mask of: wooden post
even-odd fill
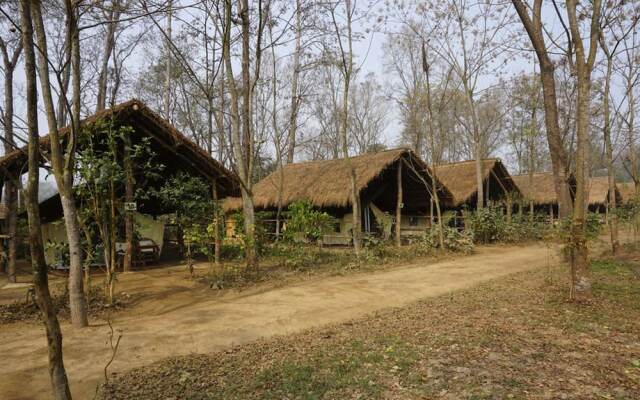
[[[396,217],[396,244],[398,247],[401,246],[401,216],[403,195],[402,188],[402,162],[399,162],[397,169],[397,194]]]
[[[134,188],[133,165],[131,158],[131,139],[128,133],[124,137],[124,157],[123,155],[125,178],[125,202],[134,202]],[[134,248],[134,218],[133,211],[129,211],[125,210],[125,236],[126,246],[125,255],[123,261],[123,271],[126,272],[131,270]]]
[[[216,265],[220,264],[221,243],[220,232],[220,213],[218,208],[219,204],[218,199],[217,182],[214,178],[213,185],[213,191],[212,191],[214,203],[214,261]]]
[[[554,215],[553,204],[550,204],[549,208],[550,214],[550,219],[552,225],[554,221]]]

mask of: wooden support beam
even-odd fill
[[[401,225],[403,193],[402,192],[402,167],[403,163],[399,161],[397,169],[397,193],[396,216],[396,244],[398,247],[401,246]]]

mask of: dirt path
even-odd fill
[[[425,297],[436,296],[509,274],[545,266],[556,261],[552,251],[540,244],[523,247],[484,247],[475,255],[429,265],[413,264],[381,272],[316,279],[261,292],[227,293],[218,297],[209,290],[195,287],[192,283],[177,283],[157,297],[143,295],[139,305],[117,316],[113,326],[124,332],[117,358],[109,371],[122,371],[156,361],[169,356],[213,352],[262,337],[285,334],[328,323],[344,321],[387,307],[401,306]],[[35,324],[14,324],[0,328],[0,399],[44,399],[50,397],[44,329]],[[67,324],[63,325],[65,362],[74,396],[79,399],[91,398],[97,384],[102,379],[104,366],[111,355],[107,341],[108,327],[102,321],[82,330],[76,330]],[[149,278],[145,272],[132,273],[131,279],[143,284]]]

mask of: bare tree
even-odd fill
[[[556,91],[555,70],[555,64],[551,58],[545,39],[545,29],[542,17],[542,0],[535,0],[530,12],[528,6],[520,0],[511,0],[528,35],[539,62],[540,68],[540,77],[542,85],[545,116],[545,123],[554,179],[554,184],[559,206],[559,217],[565,218],[570,216],[572,209],[572,203],[569,185],[568,158],[563,141],[558,120],[558,104]]]
[[[239,178],[242,197],[245,235],[245,255],[248,268],[257,268],[257,261],[255,226],[256,222],[253,198],[254,169],[256,160],[253,115],[253,97],[255,86],[260,76],[260,70],[263,47],[263,36],[270,3],[263,4],[260,0],[255,8],[256,16],[256,25],[251,23],[251,11],[248,0],[242,0],[238,5],[238,13],[241,30],[241,73],[242,91],[238,90],[233,67],[231,51],[231,29],[233,21],[233,8],[230,0],[225,0],[223,24],[224,29],[223,40],[223,58],[225,63],[226,81],[230,96],[231,141],[234,160],[233,166]],[[254,31],[255,43],[253,47],[250,39]],[[242,97],[242,113],[238,104]],[[252,47],[254,52],[253,61],[251,55]]]
[[[608,6],[608,11],[604,16],[604,31],[600,31],[599,43],[606,59],[606,69],[604,78],[603,101],[603,131],[606,163],[608,174],[609,198],[608,204],[609,212],[608,212],[612,251],[615,255],[619,251],[617,200],[615,195],[616,191],[615,172],[611,128],[612,122],[610,100],[611,102],[611,86],[613,74],[614,63],[621,44],[636,27],[640,16],[633,14],[634,10],[617,3]],[[633,15],[627,23],[626,19],[628,14]]]
[[[2,115],[2,122],[4,130],[4,149],[6,154],[12,151],[17,147],[14,136],[14,73],[21,55],[23,45],[21,40],[19,34],[14,34],[15,30],[11,28],[11,34],[9,38],[0,38],[0,49],[2,56],[4,76],[4,105]],[[7,209],[8,246],[7,251],[7,276],[9,282],[16,282],[16,248],[17,244],[18,200],[19,175],[15,173],[8,176],[5,185],[5,194],[6,198],[5,202]]]
[[[377,81],[374,74],[367,74],[364,79],[355,84],[350,96],[350,109],[349,116],[350,138],[352,143],[350,145],[356,154],[362,154],[379,151],[384,148],[384,141],[383,134],[388,124],[388,104],[381,85]]]
[[[465,114],[468,118],[458,117],[458,121],[471,139],[476,169],[477,199],[477,209],[484,208],[484,197],[482,159],[487,152],[485,145],[487,141],[485,134],[490,131],[482,128],[480,119],[479,98],[487,88],[480,86],[481,78],[485,77],[488,71],[495,75],[502,65],[499,61],[508,49],[505,28],[511,21],[511,14],[504,5],[492,2],[470,2],[466,0],[452,0],[434,4],[435,13],[438,17],[434,38],[438,45],[433,47],[434,51],[449,64],[460,82],[465,101]]]
[[[587,162],[588,139],[590,122],[591,76],[596,58],[600,33],[601,0],[593,0],[590,10],[581,9],[580,13],[587,16],[590,23],[588,35],[589,50],[585,50],[581,33],[576,0],[567,0],[566,5],[571,38],[575,51],[575,65],[577,76],[577,88],[576,133],[577,141],[575,167],[576,191],[571,231],[571,245],[572,283],[571,298],[580,301],[587,300],[591,295],[591,286],[588,274],[588,254],[586,232],[587,184]]]
[[[352,229],[354,253],[358,258],[361,248],[361,224],[360,195],[357,186],[357,180],[356,171],[351,161],[349,153],[349,142],[348,138],[349,126],[349,99],[352,79],[354,74],[353,29],[352,25],[355,9],[355,7],[350,0],[345,0],[344,7],[341,14],[340,7],[340,2],[336,2],[327,4],[328,11],[330,16],[334,35],[338,45],[338,62],[343,81],[342,98],[342,108],[340,116],[340,131],[341,151],[349,174],[352,208]],[[341,25],[339,21],[340,13],[343,20]]]
[[[83,287],[83,271],[81,238],[79,221],[73,186],[74,178],[76,140],[80,127],[80,93],[81,89],[80,76],[81,71],[80,60],[80,42],[78,24],[79,11],[77,3],[73,3],[69,0],[65,0],[65,9],[67,17],[67,28],[70,32],[71,44],[71,70],[72,98],[71,102],[66,101],[66,107],[70,110],[71,120],[70,129],[65,139],[67,148],[63,150],[63,139],[59,136],[56,112],[54,106],[51,83],[49,79],[49,70],[46,34],[43,21],[40,0],[35,0],[32,5],[31,11],[37,40],[37,46],[39,54],[39,75],[49,131],[51,154],[51,163],[60,196],[63,210],[70,255],[69,290],[71,319],[75,327],[88,327],[87,307]]]
[[[31,5],[39,6],[38,0],[20,0],[20,14],[26,83],[27,111],[27,128],[29,140],[28,149],[28,181],[25,198],[29,227],[29,240],[34,284],[37,304],[41,312],[47,338],[49,358],[49,373],[52,385],[54,398],[58,400],[72,399],[63,360],[61,330],[51,298],[48,283],[47,267],[44,256],[44,251],[40,221],[38,198],[40,149],[38,130],[38,119],[36,66],[33,37],[32,13]]]

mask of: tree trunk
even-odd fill
[[[291,84],[291,107],[289,123],[287,158],[287,163],[293,163],[296,144],[297,122],[297,118],[300,100],[299,101],[298,86],[300,71],[301,39],[302,30],[301,21],[301,0],[296,0],[296,17],[295,40],[295,49],[293,63],[293,72]]]
[[[131,159],[131,139],[129,133],[125,134],[123,139],[124,143],[124,154],[123,158],[125,177],[125,201],[130,203],[134,201],[134,184],[133,163]],[[126,272],[130,271],[132,266],[134,249],[134,234],[135,228],[133,211],[125,211],[125,237],[126,247],[123,262],[123,271]]]
[[[577,76],[576,123],[576,135],[577,141],[575,162],[576,166],[576,192],[571,229],[571,271],[572,278],[571,297],[577,301],[585,301],[591,297],[591,285],[588,270],[588,253],[586,231],[587,185],[587,157],[589,146],[590,105],[591,87],[591,75],[597,51],[600,21],[600,0],[594,0],[591,19],[590,40],[590,48],[587,56],[585,53],[584,44],[580,34],[577,12],[577,0],[568,0],[566,4],[571,36],[575,49],[575,64]]]
[[[5,44],[3,41],[0,43],[2,52],[4,68],[4,116],[3,120],[5,141],[4,146],[5,154],[7,154],[15,149],[13,124],[14,122],[14,106],[13,83],[14,72],[22,50],[22,42],[19,43],[10,57]],[[7,274],[8,282],[12,283],[16,283],[16,256],[17,238],[18,186],[19,174],[11,173],[6,177],[5,188],[5,202],[7,209],[7,233],[9,237],[7,245]]]
[[[69,1],[65,2],[69,23],[67,27],[71,33],[71,58],[73,94],[72,119],[71,129],[67,137],[67,150],[63,153],[62,146],[62,141],[59,135],[49,78],[47,43],[41,10],[41,2],[36,0],[31,10],[35,28],[39,53],[39,69],[42,91],[50,137],[51,155],[51,161],[62,205],[69,249],[70,267],[68,283],[69,290],[71,320],[75,327],[84,327],[88,326],[87,310],[83,287],[82,254],[78,216],[73,188],[75,143],[79,130],[80,96],[80,65],[79,34],[77,22],[77,10]]]
[[[475,148],[475,168],[476,176],[477,198],[477,210],[480,210],[484,208],[484,193],[482,169],[483,169],[482,160],[478,143],[474,146]]]
[[[219,266],[221,261],[221,244],[220,223],[221,215],[220,215],[217,183],[214,178],[212,192],[214,204],[214,262],[216,266]]]
[[[396,215],[396,227],[395,231],[396,246],[401,247],[401,230],[402,208],[403,197],[402,178],[402,159],[398,162],[397,173],[397,192]]]
[[[608,173],[609,200],[608,203],[608,219],[610,231],[612,253],[617,255],[619,248],[618,229],[617,201],[616,197],[615,170],[613,158],[613,150],[611,136],[610,98],[610,88],[613,69],[613,55],[610,54],[604,38],[600,35],[600,40],[601,46],[607,57],[607,65],[605,79],[605,84],[603,96],[603,118],[604,122],[603,133],[605,145],[605,154]]]
[[[108,13],[109,22],[107,25],[107,29],[99,76],[98,81],[98,88],[96,112],[106,109],[106,102],[108,79],[108,64],[115,45],[115,32],[120,15],[120,7],[118,1],[113,1],[110,9]]]
[[[255,234],[255,225],[256,223],[254,207],[252,195],[245,189],[241,186],[241,192],[243,204],[243,211],[245,235],[245,255],[247,268],[257,268],[257,254]]]
[[[544,38],[542,26],[542,0],[535,0],[532,13],[532,19],[529,15],[529,7],[520,0],[511,0],[530,39],[536,53],[540,67],[540,76],[543,92],[543,102],[545,113],[545,123],[554,180],[554,186],[558,200],[560,218],[568,218],[572,211],[572,204],[569,183],[567,156],[563,144],[558,121],[558,115],[555,80],[555,65],[549,57]]]
[[[430,66],[427,51],[427,47],[424,41],[422,43],[422,66],[426,79],[426,92],[427,107],[429,118],[429,145],[431,153],[431,162],[433,166],[431,170],[431,190],[430,213],[431,223],[433,226],[433,206],[435,202],[438,230],[438,236],[440,249],[444,250],[444,233],[438,190],[438,181],[436,177],[436,166],[439,162],[441,157],[437,152],[435,148],[435,136],[433,123],[434,117],[431,94],[430,73]],[[419,139],[415,146],[420,150],[421,145]]]
[[[164,107],[165,119],[170,122],[171,112],[170,108],[171,106],[171,98],[170,94],[171,90],[172,60],[171,45],[170,41],[172,40],[172,28],[173,0],[169,0],[168,7],[167,27],[166,50],[167,54],[165,75],[164,100]]]
[[[48,285],[47,266],[45,260],[38,201],[40,149],[39,145],[37,91],[35,57],[33,43],[33,30],[31,14],[31,2],[27,0],[21,0],[20,5],[22,40],[25,53],[25,72],[26,82],[28,143],[28,185],[25,196],[28,219],[29,240],[36,301],[41,312],[47,338],[49,373],[55,400],[62,400],[71,399],[68,382],[63,360],[62,343],[62,336],[56,313],[52,303]],[[38,3],[34,1],[35,5],[39,7]]]

